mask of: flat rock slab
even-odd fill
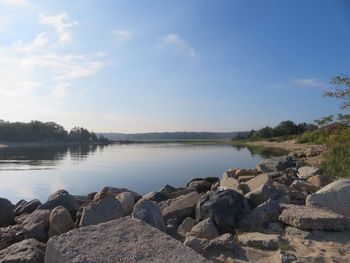
[[[328,210],[314,207],[310,207],[293,205],[288,205],[283,211],[279,217],[280,220],[286,224],[302,229],[309,230],[314,230],[312,229],[321,230],[331,230],[340,231],[344,230],[346,224],[346,220],[344,216],[340,215]]]
[[[280,239],[280,235],[270,234],[265,234],[257,232],[251,232],[247,233],[244,233],[238,236],[238,239],[240,243],[244,246],[248,246],[262,249],[273,250],[277,250],[279,246]]]
[[[190,248],[155,228],[140,220],[133,218],[122,218],[101,224],[79,228],[59,236],[51,238],[48,243],[46,252],[45,263],[91,263],[102,262],[107,263],[126,262],[130,263],[137,262],[151,262],[155,263],[160,262],[204,262],[208,263],[210,262]]]

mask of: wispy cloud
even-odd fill
[[[295,79],[293,80],[294,84],[295,84],[302,87],[322,87],[326,84],[321,80],[316,78],[301,78],[299,79]]]
[[[113,32],[115,39],[116,43],[118,44],[126,42],[132,39],[134,35],[133,34],[133,33],[127,30],[114,30]]]
[[[13,48],[17,51],[22,52],[33,52],[48,45],[48,44],[50,40],[48,34],[49,33],[44,32],[37,34],[37,35],[30,44],[26,44],[22,41],[24,40],[18,40],[13,44]]]
[[[190,57],[192,58],[196,57],[196,52],[194,48],[186,41],[179,35],[177,34],[172,33],[172,34],[165,35],[161,40],[161,45],[163,46],[167,46],[175,48],[184,52]]]
[[[43,14],[39,14],[39,20],[42,24],[46,25],[53,26],[58,34],[59,38],[59,43],[64,44],[71,42],[72,38],[72,33],[71,35],[70,28],[71,28],[79,24],[77,23],[79,22],[70,19],[68,15],[66,13],[62,13],[60,14],[51,16],[47,16]]]
[[[0,4],[1,3],[12,6],[17,7],[23,7],[28,6],[29,2],[28,0],[0,0]]]

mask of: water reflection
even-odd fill
[[[56,166],[60,165],[61,162],[68,159],[74,161],[84,161],[89,155],[94,154],[97,150],[101,151],[107,145],[58,145],[53,146],[27,147],[8,147],[0,148],[0,170],[41,170],[52,169]]]

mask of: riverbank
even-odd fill
[[[0,148],[23,148],[38,147],[42,147],[61,146],[68,146],[87,145],[106,145],[114,143],[112,142],[15,142],[17,143],[9,142],[0,142]]]
[[[319,174],[318,168],[308,166],[297,151],[288,156],[263,161],[251,169],[230,168],[221,178],[217,177],[194,178],[183,187],[177,188],[167,185],[156,191],[142,196],[126,188],[105,187],[99,191],[83,196],[74,196],[64,190],[60,190],[51,195],[44,204],[37,200],[26,201],[22,200],[13,205],[5,199],[1,199],[0,214],[0,262],[26,257],[35,262],[60,262],[83,262],[107,262],[139,262],[136,258],[142,258],[146,262],[163,262],[165,256],[171,262],[332,262],[350,262],[350,233],[347,227],[350,217],[350,207],[348,202],[350,190],[350,180],[341,180],[331,183],[331,179]],[[338,202],[329,202],[326,200],[335,200],[336,195]],[[304,148],[305,156],[309,148]]]

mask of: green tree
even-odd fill
[[[350,107],[350,77],[346,75],[340,75],[332,78],[331,80],[331,84],[342,85],[346,87],[342,89],[337,89],[324,92],[324,96],[329,97],[334,97],[340,99],[344,101],[340,106],[341,109],[349,109]]]

